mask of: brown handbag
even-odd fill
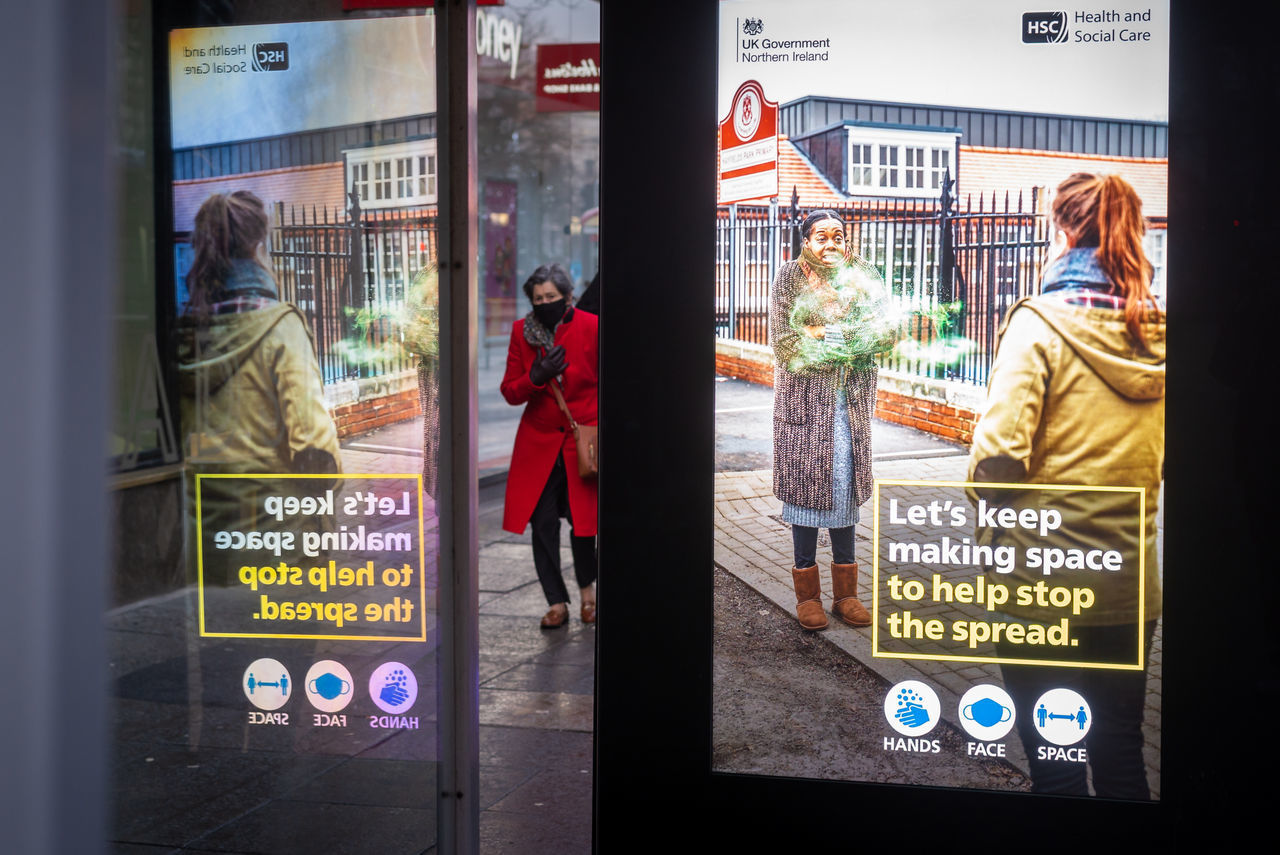
[[[578,473],[581,478],[587,479],[596,478],[599,470],[598,459],[598,425],[583,425],[576,422],[571,415],[559,388],[559,381],[553,378],[551,382],[551,390],[560,408],[568,420],[574,434],[577,451]]]

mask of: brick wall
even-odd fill
[[[881,370],[879,376],[876,411],[875,415],[883,420],[924,431],[955,442],[971,444],[974,427],[984,406],[987,389],[959,382],[924,378],[902,372]]]
[[[371,398],[337,406],[331,410],[340,440],[394,423],[411,419],[420,414],[418,390],[412,389],[381,397]]]
[[[724,376],[772,387],[773,383],[773,368],[772,351],[768,347],[730,340],[716,339],[716,375]]]
[[[963,168],[959,171],[957,195],[961,201],[972,195],[975,205],[979,196],[989,199],[995,192],[998,204],[1002,204],[1006,193],[1014,206],[1021,192],[1024,206],[1029,210],[1032,187],[1048,188],[1051,192],[1063,180],[1074,172],[1117,174],[1132,184],[1142,200],[1144,217],[1167,217],[1168,162],[1166,158],[1141,158],[960,145],[959,160]]]
[[[244,189],[256,193],[270,211],[276,201],[284,201],[286,222],[292,205],[304,206],[309,218],[318,208],[322,216],[325,210],[345,210],[347,204],[342,162],[335,162],[199,179],[173,181],[174,215],[174,231],[190,231],[193,227],[195,214],[202,203],[214,193]]]
[[[340,439],[413,418],[421,413],[416,369],[409,369],[397,373],[377,377],[341,381],[324,386],[325,403],[334,419]]]
[[[881,388],[877,390],[876,417],[886,421],[910,427],[967,445],[971,443],[973,430],[978,414],[975,410],[928,399],[900,394]]]

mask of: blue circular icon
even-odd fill
[[[287,702],[292,687],[288,669],[278,660],[271,658],[260,658],[251,663],[242,676],[242,687],[246,696],[255,707],[269,711],[278,709]]]
[[[1015,705],[1010,696],[999,686],[988,684],[982,684],[972,687],[964,693],[959,702],[959,716],[961,725],[970,736],[983,741],[992,741],[1001,739],[1009,733],[1013,726],[1015,718]]]
[[[887,694],[884,704],[884,712],[889,725],[899,733],[908,736],[920,736],[928,733],[935,727],[939,719],[940,703],[936,692],[926,684],[915,680],[907,680],[894,685]]]
[[[333,660],[323,660],[312,665],[306,676],[305,686],[307,697],[314,707],[324,712],[334,713],[342,710],[350,703],[353,693],[353,685],[352,677],[348,669],[340,663]]]
[[[372,673],[369,683],[369,692],[376,705],[385,712],[395,714],[403,713],[410,709],[416,700],[418,692],[417,680],[411,669],[401,662],[385,662]]]

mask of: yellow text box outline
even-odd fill
[[[877,658],[1021,665],[1035,665],[1135,671],[1144,670],[1145,578],[1145,489],[1140,487],[1042,484],[1034,483],[971,482],[888,479],[876,479],[873,483],[874,494],[872,555],[873,559],[872,586],[872,657]],[[1001,489],[1065,491],[1118,492],[1137,493],[1139,503],[1138,524],[1140,532],[1138,554],[1137,662],[1133,664],[1116,664],[1035,659],[1013,659],[989,656],[909,653],[883,651],[879,650],[880,494],[881,485],[892,486],[941,487],[965,489]]]
[[[195,477],[198,611],[200,637],[294,639],[307,640],[392,641],[427,641],[426,608],[426,573],[422,475],[401,473],[373,474],[321,474],[197,473]],[[301,634],[206,632],[203,569],[202,493],[201,482],[205,479],[326,479],[335,481],[385,479],[413,480],[417,486],[419,553],[418,573],[420,578],[419,595],[420,634],[416,636],[323,635]]]

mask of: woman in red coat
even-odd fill
[[[598,350],[598,317],[572,307],[572,284],[566,271],[558,264],[540,266],[522,286],[534,309],[514,325],[501,392],[510,405],[526,405],[517,431],[507,483],[503,529],[520,535],[531,523],[534,565],[550,608],[540,623],[543,628],[557,628],[567,623],[569,595],[561,574],[559,545],[560,517],[569,518],[575,573],[581,593],[581,618],[584,624],[595,622],[597,502],[596,481],[579,477],[574,434],[550,387],[556,383],[574,420],[585,425],[597,424]]]

